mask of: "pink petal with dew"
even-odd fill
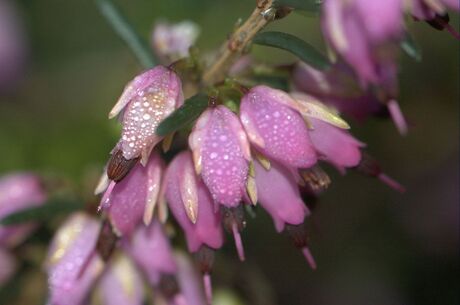
[[[256,146],[258,150],[268,157],[293,167],[307,168],[316,163],[316,155],[308,135],[308,130],[305,121],[297,110],[293,109],[298,104],[289,95],[279,90],[270,88],[265,86],[258,86],[251,89],[242,99],[240,110],[240,118],[252,143]],[[254,141],[255,135],[263,141]]]
[[[285,223],[296,225],[301,224],[310,213],[301,198],[295,178],[288,169],[273,161],[271,167],[268,171],[257,162],[254,162],[256,174],[256,183],[259,196],[259,201],[262,207],[270,214],[274,221],[277,232],[281,232],[284,228]]]
[[[241,200],[245,190],[248,172],[248,161],[250,157],[249,143],[242,127],[236,115],[224,106],[219,106],[206,110],[202,115],[189,139],[190,146],[194,152],[195,167],[201,167],[201,175],[213,198],[216,202],[230,207],[238,205]],[[198,166],[195,162],[199,162]]]
[[[198,251],[202,244],[205,244],[212,248],[216,249],[221,247],[223,243],[223,235],[220,222],[220,215],[214,211],[214,206],[212,198],[206,187],[199,177],[195,177],[195,185],[197,189],[192,192],[197,194],[197,215],[195,224],[191,221],[186,210],[181,193],[181,189],[185,187],[183,177],[184,173],[193,171],[193,162],[190,152],[182,152],[174,158],[167,170],[164,181],[166,189],[166,198],[170,209],[172,213],[184,232],[186,237],[189,251],[194,252]]]

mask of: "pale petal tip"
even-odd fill
[[[307,261],[307,262],[311,268],[311,269],[315,270],[317,269],[317,265],[315,260],[309,248],[305,246],[305,247],[302,248],[302,252],[304,256]]]
[[[406,135],[408,132],[408,126],[405,117],[404,117],[400,108],[399,105],[396,100],[393,99],[388,102],[387,106],[391,117],[394,123],[401,135]]]
[[[378,178],[378,179],[390,187],[397,191],[401,193],[405,193],[406,190],[405,187],[392,178],[383,173],[381,173],[377,176]]]
[[[110,196],[116,184],[116,182],[111,180],[101,200],[100,204],[98,208],[98,212],[99,212],[103,209],[105,209],[109,207],[110,205]]]
[[[232,231],[234,238],[235,245],[237,250],[238,256],[241,262],[245,260],[245,256],[244,249],[241,236],[236,223],[233,223],[232,227]]]
[[[205,293],[207,304],[210,305],[212,304],[212,288],[211,275],[208,273],[204,273],[203,276],[203,281]]]
[[[107,188],[110,182],[110,181],[105,170],[104,172],[101,176],[96,187],[94,191],[94,195],[98,195],[105,191]]]

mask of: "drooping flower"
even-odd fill
[[[239,205],[244,194],[245,194],[248,174],[248,166],[250,159],[250,152],[249,143],[243,128],[237,117],[234,113],[224,106],[220,106],[209,108],[199,117],[189,138],[189,145],[192,150],[196,172],[201,175],[213,198],[217,203],[229,207],[235,207]]]
[[[162,120],[170,114],[183,103],[183,98],[180,78],[171,70],[162,66],[157,66],[149,70],[138,76],[127,85],[122,95],[109,114],[109,118],[113,118],[120,113],[123,127],[122,136],[120,140],[112,153],[113,155],[120,149],[124,159],[129,160],[140,158],[143,165],[146,164],[151,151],[156,144],[163,139],[154,133],[156,129]],[[112,178],[109,172],[109,178],[112,180],[118,180]]]
[[[351,70],[344,64],[339,62],[332,65],[330,69],[323,71],[318,70],[304,63],[300,62],[295,66],[293,73],[293,81],[297,89],[309,95],[316,97],[324,103],[335,108],[341,113],[358,121],[362,122],[371,116],[379,116],[387,114],[385,105],[376,98],[376,96],[367,90],[360,87],[358,81]]]
[[[250,141],[259,151],[271,159],[279,161],[288,166],[299,168],[307,168],[316,163],[317,157],[308,134],[308,129],[302,116],[297,110],[295,100],[285,92],[265,86],[256,86],[242,97],[240,109],[240,118]]]
[[[52,240],[46,264],[49,277],[48,282],[50,290],[49,305],[80,305],[84,303],[91,289],[93,284],[102,271],[103,267],[103,263],[99,255],[95,252],[95,248],[100,228],[100,225],[98,221],[83,213],[76,213],[69,218],[59,229]]]
[[[307,244],[306,233],[300,236],[301,229],[307,216],[310,215],[310,212],[302,200],[295,177],[290,170],[275,162],[272,162],[269,170],[265,169],[259,162],[254,162],[255,174],[259,201],[262,207],[270,214],[274,221],[276,230],[281,233],[285,228],[289,231],[297,233],[293,237],[297,246],[301,249],[311,267],[314,269],[316,266]]]
[[[18,173],[4,176],[0,180],[0,219],[5,217],[12,213],[32,207],[42,205],[46,199],[46,194],[37,176],[29,173]],[[22,224],[18,225],[0,225],[0,246],[12,247],[23,241],[31,232],[34,226],[33,224]]]
[[[158,153],[154,152],[150,156],[148,163],[144,166],[137,164],[123,180],[115,184],[111,184],[102,198],[101,203],[101,207],[106,210],[109,219],[115,232],[120,236],[128,235],[132,233],[135,228],[143,219],[146,224],[150,223],[155,205],[158,199],[160,188],[162,174],[164,165],[162,160]]]
[[[145,273],[150,284],[154,286],[159,285],[162,276],[174,275],[177,271],[177,267],[173,257],[173,253],[168,240],[159,222],[154,220],[148,227],[138,227],[129,240],[124,245],[126,250],[133,258],[136,263]]]
[[[115,259],[111,261],[100,280],[99,288],[102,304],[107,305],[142,305],[144,300],[144,292],[142,278],[135,266],[127,256],[123,255],[119,255]]]
[[[407,2],[407,6],[410,13],[416,20],[424,20],[434,28],[438,30],[446,30],[459,40],[460,38],[458,33],[449,23],[449,16],[446,10],[451,9],[460,12],[460,3],[456,0],[438,0],[434,1],[426,0],[411,0]]]
[[[171,24],[166,22],[159,22],[155,25],[152,36],[152,46],[156,54],[166,62],[173,62],[181,58],[188,56],[190,47],[194,44],[199,35],[200,31],[198,25],[191,21],[186,20],[175,24]]]
[[[196,253],[198,262],[203,273],[203,278],[207,296],[210,303],[212,297],[210,277],[214,258],[214,251],[222,246],[223,242],[223,234],[221,224],[221,218],[218,212],[215,211],[213,199],[211,195],[200,177],[196,176],[193,163],[192,154],[187,151],[178,154],[168,167],[164,182],[165,194],[170,209],[172,213],[184,232],[187,242],[188,250],[192,253]]]

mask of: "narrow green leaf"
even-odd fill
[[[306,63],[317,69],[324,70],[330,67],[330,63],[326,57],[309,44],[301,39],[293,35],[281,32],[263,32],[256,35],[253,41],[256,44],[273,47],[285,50],[290,52]]]
[[[277,7],[290,7],[296,9],[308,11],[313,12],[318,12],[320,9],[320,5],[321,7],[322,0],[275,0],[273,4]]]
[[[421,49],[410,34],[406,33],[405,39],[402,41],[400,45],[402,49],[408,56],[412,57],[415,61],[420,62],[422,59],[422,53]]]
[[[51,200],[43,205],[34,207],[16,212],[5,217],[6,218],[1,219],[0,224],[5,225],[11,225],[23,223],[33,221],[40,221],[42,222],[53,218],[58,215],[70,213],[84,208],[84,204],[80,201],[72,200],[55,199]]]
[[[198,118],[201,113],[207,108],[208,104],[208,95],[200,93],[186,100],[184,104],[164,120],[160,124],[156,130],[156,134],[161,136],[165,136],[182,128],[183,128]]]
[[[154,56],[147,43],[143,40],[123,14],[117,5],[111,0],[95,0],[98,6],[100,11],[114,30],[125,42],[138,59],[144,68],[150,68],[156,65],[158,62]]]

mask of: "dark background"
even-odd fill
[[[410,30],[423,50],[423,61],[418,63],[402,55],[400,104],[412,125],[409,135],[401,138],[390,121],[374,120],[361,125],[353,124],[352,132],[369,145],[368,149],[381,163],[387,173],[396,178],[407,187],[407,192],[401,195],[375,180],[351,172],[344,178],[330,169],[334,183],[321,199],[310,222],[313,252],[317,260],[318,270],[314,272],[309,269],[302,256],[291,244],[287,237],[276,233],[268,216],[260,210],[256,219],[249,221],[244,237],[248,262],[238,263],[230,238],[220,255],[214,276],[216,290],[222,295],[231,288],[239,300],[229,304],[343,305],[378,304],[450,305],[459,304],[458,223],[458,159],[459,43],[446,33],[436,31],[423,23],[410,23]],[[143,69],[100,15],[91,0],[51,0],[17,1],[27,28],[30,56],[26,74],[17,91],[0,97],[0,174],[18,170],[30,170],[69,177],[83,192],[89,192],[119,134],[117,122],[107,120],[107,113],[120,95],[125,84]],[[140,33],[148,39],[154,22],[160,18],[176,21],[191,19],[203,28],[197,46],[205,51],[219,46],[239,17],[246,18],[254,7],[254,1],[180,0],[125,0],[119,2]],[[294,14],[269,26],[270,30],[283,30],[299,35],[324,51],[318,17]],[[18,304],[42,304],[46,289],[45,276],[37,270],[27,275]],[[294,59],[282,52],[254,46],[255,57],[268,62],[288,62]],[[455,15],[452,24],[458,28],[458,19]],[[37,256],[43,257],[43,249],[37,249]]]

